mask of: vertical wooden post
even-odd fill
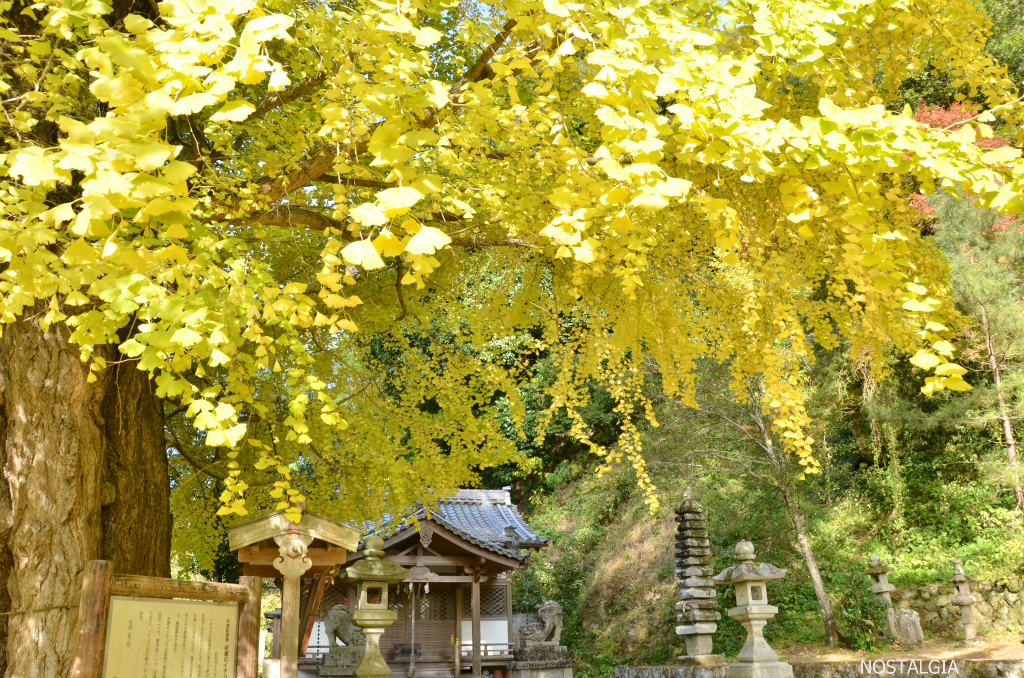
[[[282,596],[280,662],[280,678],[298,678],[299,616],[300,594],[300,577],[294,576],[284,576]]]
[[[281,627],[280,615],[271,623],[272,642],[271,657],[275,659],[280,659],[281,653],[280,649],[281,633],[280,629]]]
[[[505,614],[507,622],[507,643],[508,641],[507,653],[511,656],[514,642],[513,633],[512,604],[511,605],[512,597],[511,582],[506,580],[505,591]]]
[[[455,678],[459,678],[461,672],[462,650],[462,628],[461,626],[464,601],[462,584],[456,584],[455,596],[456,598],[456,625],[454,671]]]
[[[110,561],[92,560],[87,563],[83,577],[78,619],[79,629],[77,641],[77,648],[71,671],[72,678],[98,678],[102,677],[110,593],[113,576]]]
[[[473,666],[472,671],[473,678],[481,678],[482,674],[481,647],[481,637],[480,618],[481,614],[480,605],[480,569],[478,566],[474,571],[471,593],[472,633]]]
[[[318,614],[328,576],[324,573],[315,575],[306,606],[301,615],[300,628],[300,641],[298,653],[300,657],[305,656],[314,623]]]
[[[240,576],[239,583],[246,587],[248,591],[247,599],[239,607],[238,632],[238,639],[236,655],[236,678],[256,678],[263,649],[259,646],[260,628],[260,608],[261,578],[254,576]]]

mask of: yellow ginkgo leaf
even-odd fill
[[[427,226],[423,226],[416,234],[412,236],[404,249],[411,254],[432,254],[438,250],[446,246],[451,242],[451,238],[444,232],[436,228]]]
[[[935,368],[935,374],[938,376],[947,376],[951,377],[956,376],[961,376],[966,374],[967,370],[958,364],[952,363],[944,363]]]
[[[370,227],[382,225],[388,221],[388,217],[381,210],[378,206],[372,203],[364,203],[348,211],[349,215],[359,224]]]
[[[965,391],[972,390],[972,387],[960,376],[953,376],[949,377],[944,377],[943,382],[944,386],[949,389],[955,391]]]
[[[940,364],[941,362],[940,358],[931,352],[922,349],[917,351],[914,356],[910,358],[910,363],[924,370],[929,370]]]
[[[215,113],[211,116],[210,120],[214,122],[219,122],[226,121],[237,122],[244,121],[256,108],[243,100],[236,99],[227,102]]]
[[[366,270],[380,269],[384,267],[384,263],[379,254],[372,241],[368,239],[353,242],[346,246],[341,252],[343,259],[350,265],[359,266]]]
[[[401,255],[405,250],[405,240],[397,237],[388,230],[384,230],[373,241],[373,245],[380,254],[384,256],[393,257]]]
[[[660,194],[647,191],[644,191],[633,198],[629,204],[636,207],[651,210],[658,210],[663,208],[669,204],[667,200]]]
[[[384,214],[390,217],[398,216],[406,213],[424,196],[420,191],[412,187],[405,186],[386,189],[377,193],[376,200],[378,206]]]

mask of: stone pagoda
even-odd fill
[[[677,532],[676,541],[676,579],[679,590],[679,599],[676,605],[678,625],[675,632],[685,639],[685,654],[677,659],[686,666],[710,668],[724,666],[725,662],[721,655],[713,654],[712,641],[720,617],[714,583],[711,578],[714,573],[712,566],[712,555],[703,507],[691,497],[691,489],[686,488],[683,499],[676,509]]]

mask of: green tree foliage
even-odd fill
[[[106,4],[56,2],[4,6],[3,134],[0,317],[7,324],[39,305],[41,324],[64,323],[92,371],[106,368],[97,346],[112,344],[152,377],[160,396],[180,406],[208,450],[182,438],[178,508],[201,505],[187,493],[204,486],[221,490],[219,514],[243,516],[252,508],[282,508],[295,518],[305,503],[338,516],[371,518],[475,480],[478,469],[524,457],[486,410],[502,394],[519,431],[526,430],[518,386],[538,353],[545,353],[554,376],[544,383],[548,422],[568,416],[570,436],[611,463],[629,461],[653,508],[658,505],[640,449],[637,422],[654,416],[643,390],[643,358],[657,361],[665,394],[694,403],[694,365],[701,356],[729,365],[737,393],[748,378],[763,374],[764,401],[785,446],[808,472],[815,472],[800,366],[816,342],[834,348],[844,337],[853,353],[877,352],[884,339],[933,363],[926,390],[966,389],[954,362],[944,264],[909,223],[900,179],[961,185],[992,207],[1012,211],[1022,201],[1015,149],[982,150],[970,142],[989,131],[983,121],[949,133],[887,111],[909,59],[923,44],[948,58],[956,84],[1012,117],[1010,82],[984,51],[972,6],[951,0],[913,7],[900,0],[657,4],[514,0],[492,5],[414,2],[397,5],[166,0],[150,18],[131,13],[110,23]],[[583,414],[596,393],[612,399],[620,430],[611,445],[594,437]],[[517,361],[491,361],[486,347],[522,335]],[[586,320],[566,331],[566,314]],[[884,45],[882,59],[861,44]]]
[[[990,469],[1012,493],[1018,510],[1024,512],[1024,494],[1016,450],[1016,435],[1014,428],[1020,417],[1024,385],[1024,287],[1020,279],[1024,268],[1024,237],[1018,217],[1004,217],[943,195],[936,196],[937,210],[935,221],[936,239],[951,261],[954,287],[958,305],[971,321],[964,331],[964,345],[976,371],[977,385],[970,395],[954,400],[937,413],[936,417],[957,419],[968,425],[1002,429],[1001,443],[1005,450],[1005,463],[992,463]]]
[[[980,4],[993,23],[992,34],[987,46],[987,51],[1007,67],[1008,75],[1020,87],[1024,82],[1024,4],[1019,0],[981,0]]]

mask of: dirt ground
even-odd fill
[[[1017,633],[993,633],[980,637],[979,644],[968,647],[957,647],[956,642],[948,638],[928,638],[921,647],[912,649],[899,648],[870,652],[830,648],[824,645],[815,645],[793,646],[779,651],[781,658],[790,661],[848,661],[868,658],[877,659],[1013,659],[1024,660],[1024,635]]]

